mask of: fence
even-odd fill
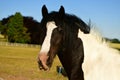
[[[40,48],[40,45],[31,44],[27,44],[15,43],[4,42],[0,42],[0,46],[9,46],[22,47],[27,47],[36,48]]]

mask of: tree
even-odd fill
[[[40,32],[41,34],[40,29],[40,23],[33,19],[34,18],[29,16],[25,17],[26,16],[23,17],[24,21],[24,27],[25,27],[29,30],[26,32],[29,32],[31,34],[29,35],[31,39],[30,43],[33,44],[39,44],[40,42]]]
[[[3,37],[7,39],[7,32],[8,28],[7,24],[9,19],[14,16],[12,15],[7,18],[3,18],[1,21],[1,28],[0,26],[1,30],[1,34],[5,36]]]
[[[120,41],[117,39],[115,38],[110,41],[113,43],[120,43]]]
[[[22,15],[18,12],[16,12],[16,14],[12,17],[10,18],[7,25],[8,27],[7,33],[8,37],[8,41],[11,42],[24,43],[31,41],[30,40],[29,33],[27,33],[27,27],[26,29],[23,25],[23,19]]]
[[[3,34],[6,39],[6,30],[5,32],[6,28],[4,24],[3,26],[1,20],[0,23],[0,34]]]
[[[34,19],[33,17],[29,16],[23,16],[23,27],[25,27],[27,29],[25,33],[29,33],[30,42],[29,40],[27,43],[34,44],[39,44],[41,42],[40,39],[41,28],[40,27],[40,23],[35,20]],[[11,40],[14,38],[10,37],[9,37],[8,36],[7,32],[8,34],[8,27],[12,21],[10,21],[11,19],[12,18],[16,15],[12,15],[10,16],[6,17],[8,18],[3,18],[1,21],[2,25],[4,26],[2,32],[1,30],[2,35],[3,35],[8,39],[9,38],[9,39],[10,42],[15,42],[15,40]]]
[[[3,30],[3,26],[1,22],[0,20],[0,35]]]

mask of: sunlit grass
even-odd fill
[[[67,78],[66,78],[61,75],[57,74],[56,70],[56,66],[59,65],[60,65],[60,63],[57,57],[56,57],[52,67],[50,71],[46,72],[48,71],[40,71],[38,68],[37,61],[37,57],[39,50],[39,48],[31,48],[17,47],[1,46],[0,47],[0,78],[2,78],[6,80],[67,80]]]
[[[22,47],[6,46],[0,46],[0,78],[3,78],[5,80],[67,80],[67,78],[66,78],[61,75],[57,74],[56,69],[56,67],[57,65],[61,65],[57,57],[55,59],[52,67],[50,71],[46,72],[48,71],[40,71],[38,67],[37,61],[37,57],[39,50],[39,48],[30,48]],[[116,44],[110,43],[110,46],[114,48],[120,49],[120,44]]]
[[[4,38],[4,36],[0,34],[0,41],[4,42],[8,41]]]
[[[109,43],[109,44],[112,48],[119,49],[120,51],[120,43]]]
[[[0,38],[4,38],[5,37],[1,34],[0,33]]]

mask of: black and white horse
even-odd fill
[[[64,7],[62,5],[58,12],[56,11],[55,11],[48,13],[48,11],[45,5],[42,8],[42,14],[43,18],[42,18],[40,27],[42,28],[41,38],[42,42],[41,41],[42,45],[40,52],[38,56],[38,61],[40,69],[49,70],[56,55],[58,55],[59,58],[66,72],[69,79],[70,80],[84,80],[84,74],[82,69],[82,65],[84,58],[84,49],[82,40],[78,37],[78,34],[79,28],[83,33],[88,34],[90,32],[90,28],[89,25],[88,25],[80,19],[74,15],[72,15],[65,13]]]

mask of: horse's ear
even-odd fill
[[[59,10],[59,13],[62,18],[65,14],[65,10],[63,6],[61,6]]]
[[[48,11],[45,5],[43,5],[42,10],[42,15],[43,17],[47,17],[48,15]]]

